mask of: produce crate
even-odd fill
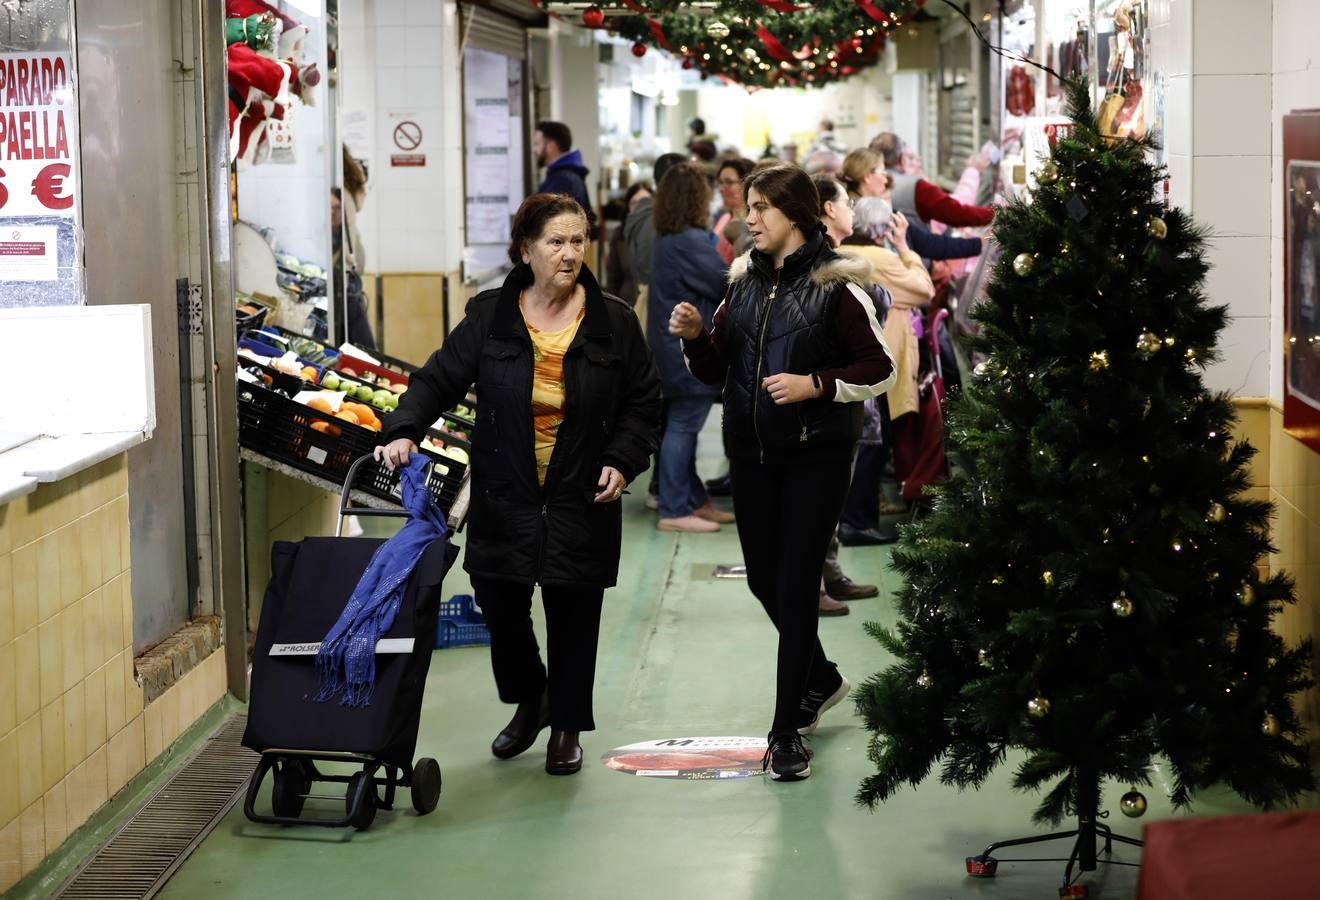
[[[490,633],[483,616],[477,608],[473,597],[469,595],[457,595],[440,604],[435,647],[439,650],[453,647],[486,645],[490,644]]]
[[[252,297],[244,296],[238,299],[242,302],[236,302],[235,311],[235,318],[236,332],[240,333],[261,327],[270,311],[269,307]],[[245,313],[237,307],[244,304],[256,307],[256,313]]]
[[[248,383],[237,385],[240,444],[246,448],[304,471],[342,483],[352,462],[360,456],[371,453],[376,443],[376,432],[313,409],[275,391]],[[326,423],[326,431],[313,429],[314,423]]]
[[[333,368],[337,365],[340,354],[333,346],[325,342],[289,329],[273,325],[263,325],[252,337],[271,343],[275,343],[296,351],[301,358],[309,359],[320,365]]]
[[[435,466],[431,469],[428,480],[428,486],[436,503],[447,517],[457,496],[468,465],[420,448],[420,452],[435,461]],[[382,499],[401,502],[401,488],[399,474],[373,461],[365,464],[355,479],[356,486],[365,492]],[[432,440],[439,441],[449,446],[460,446],[461,442],[444,440],[444,436],[432,434]],[[443,473],[438,467],[445,467]]]
[[[346,368],[358,373],[369,373],[391,379],[394,383],[408,384],[410,375],[417,367],[410,366],[405,370],[401,371],[399,366],[377,365],[347,354],[341,354],[338,363],[338,368],[342,370]]]

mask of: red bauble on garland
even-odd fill
[[[690,70],[694,67],[695,63],[694,59],[691,57],[685,57],[682,62],[682,68],[686,70]]]
[[[599,28],[604,24],[605,16],[604,11],[597,7],[590,7],[582,13],[582,20],[586,26],[594,29]]]
[[[639,41],[634,44],[631,49],[632,54],[636,57],[639,58],[643,57],[647,51],[647,45]]]

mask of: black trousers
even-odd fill
[[[838,686],[837,668],[826,656],[817,636],[820,578],[828,547],[840,518],[850,481],[850,462],[768,463],[731,459],[731,470],[738,531],[750,588],[779,631],[775,711],[771,732],[791,732],[797,728],[799,704],[809,689],[830,692]]]
[[[881,480],[887,455],[885,447],[880,444],[861,444],[859,448],[852,475],[852,481],[841,518],[843,523],[859,530],[877,528],[879,524],[879,500],[881,489]]]
[[[603,596],[602,588],[584,587],[542,586],[541,591],[547,627],[548,670],[542,662],[531,616],[533,587],[526,584],[473,576],[472,581],[477,602],[485,616],[491,635],[491,662],[500,700],[512,704],[539,701],[548,686],[552,728],[579,733],[594,730],[592,697]]]

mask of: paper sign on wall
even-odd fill
[[[53,226],[33,226],[21,228],[0,228],[0,281],[56,281],[58,277],[57,228]]]

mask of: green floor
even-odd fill
[[[742,583],[709,579],[714,565],[740,561],[736,532],[682,537],[656,532],[639,490],[625,500],[625,545],[620,586],[607,594],[596,689],[597,732],[583,736],[588,765],[574,778],[553,778],[543,773],[545,741],[512,763],[493,760],[487,747],[510,713],[496,698],[485,648],[447,650],[434,654],[417,754],[439,759],[445,784],[438,810],[421,818],[409,809],[380,814],[368,833],[256,826],[236,808],[171,880],[163,897],[401,898],[676,898],[680,897],[909,900],[961,897],[1055,898],[1063,863],[1003,864],[995,881],[974,881],[964,874],[964,859],[990,841],[1029,832],[1034,798],[1009,791],[1004,767],[981,793],[961,793],[933,782],[903,793],[872,814],[852,801],[859,781],[868,771],[866,736],[848,703],[831,711],[814,740],[813,776],[806,782],[782,785],[761,777],[709,782],[646,779],[610,771],[597,763],[603,751],[635,741],[701,735],[764,735],[773,703],[774,631]],[[884,549],[845,549],[842,563],[853,579],[883,584],[881,598],[853,603],[849,617],[821,620],[821,637],[828,651],[854,683],[885,664],[884,655],[861,629],[865,620],[894,621],[889,595],[896,584]],[[1092,896],[1131,897],[1137,869],[1104,866],[1091,876]],[[1136,835],[1140,829],[1117,814],[1119,788],[1108,792],[1114,827]],[[1198,808],[1203,813],[1242,809],[1240,804],[1216,797]],[[446,592],[466,592],[466,578],[456,570]],[[1020,856],[1058,856],[1068,848],[1056,846]],[[1152,793],[1150,819],[1168,813]]]

